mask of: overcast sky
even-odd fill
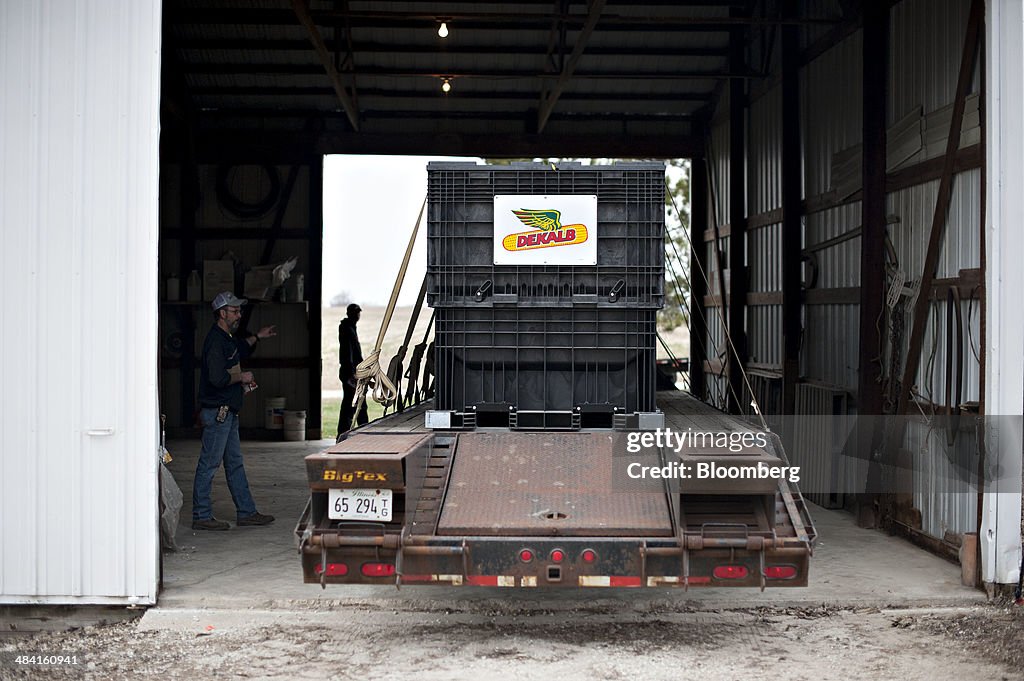
[[[426,164],[432,160],[475,161],[479,159],[417,156],[364,156],[332,155],[324,158],[323,300],[325,305],[338,293],[349,292],[351,301],[364,305],[385,305],[389,298],[421,205],[426,194],[427,181]],[[410,306],[414,303],[425,272],[426,244],[426,225],[424,216],[399,302]]]

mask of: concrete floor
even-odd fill
[[[747,589],[694,589],[687,593],[672,589],[612,589],[532,591],[470,587],[428,587],[330,586],[324,591],[317,585],[303,585],[293,530],[308,498],[303,458],[334,443],[327,440],[316,442],[243,442],[248,478],[259,511],[275,515],[278,521],[269,527],[237,528],[224,532],[198,532],[191,529],[191,484],[199,449],[199,441],[173,441],[167,446],[175,458],[169,467],[185,496],[176,538],[180,551],[164,553],[163,584],[158,607],[170,609],[279,609],[292,610],[362,604],[415,609],[419,605],[492,599],[524,603],[543,601],[546,607],[559,602],[569,606],[597,598],[631,602],[691,602],[699,608],[748,608],[762,604],[774,606],[807,605],[928,607],[985,603],[984,593],[959,585],[960,567],[892,536],[856,527],[850,514],[810,506],[819,535],[808,588],[769,590],[763,593]],[[235,514],[222,474],[214,482],[214,515],[233,522]]]

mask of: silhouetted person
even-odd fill
[[[356,393],[357,382],[355,374],[357,365],[363,361],[363,357],[356,327],[360,317],[361,309],[357,304],[353,303],[347,306],[347,317],[339,322],[339,378],[342,382],[343,394],[339,417],[338,432],[339,437],[350,429],[355,412],[355,408],[352,404]],[[357,418],[358,425],[365,425],[368,421],[367,407],[364,399]]]

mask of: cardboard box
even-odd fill
[[[273,282],[273,266],[257,266],[245,273],[243,298],[254,300],[270,300],[274,291]]]
[[[234,292],[235,288],[234,273],[234,262],[230,260],[204,260],[203,267],[203,299],[210,302],[220,293],[224,291]]]

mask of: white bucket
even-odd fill
[[[305,441],[306,417],[306,411],[298,410],[300,411],[283,411],[283,432],[284,440],[289,441]]]
[[[265,428],[273,430],[282,430],[284,423],[284,412],[286,404],[286,397],[273,397],[265,399]]]

